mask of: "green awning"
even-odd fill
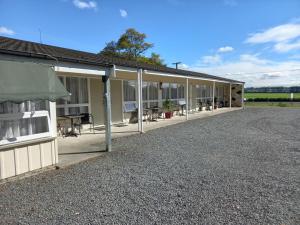
[[[55,101],[60,98],[69,96],[70,95],[65,88],[56,75],[54,69],[49,65],[40,64],[36,63],[22,62],[0,60],[0,103],[8,101],[19,103],[29,100],[46,100]]]

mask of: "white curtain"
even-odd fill
[[[71,77],[65,77],[66,81],[65,85],[67,89],[71,94],[70,98],[71,99],[66,102],[66,114],[75,114],[86,113],[90,110],[88,110],[88,106],[82,106],[82,104],[87,104],[89,103],[88,82],[87,78]],[[65,114],[65,109],[60,106],[57,111],[59,116]],[[62,101],[58,102],[59,105],[64,105],[65,101],[63,99]],[[68,104],[77,105],[79,106],[71,106],[73,107],[68,106]],[[64,78],[60,77],[61,80],[64,84]]]
[[[49,131],[47,117],[22,118],[22,113],[27,112],[33,112],[41,110],[46,110],[47,103],[44,101],[38,101],[34,102],[32,101],[28,101],[20,104],[15,104],[10,102],[0,103],[0,140],[14,139],[14,138],[45,132]],[[19,114],[19,118],[15,119],[4,120],[1,116],[1,115],[5,114],[13,117]]]
[[[177,99],[178,98],[177,93],[177,84],[173,83],[170,84],[171,92],[171,99]]]
[[[178,84],[178,99],[184,99],[185,96],[184,91],[184,85],[182,84]]]
[[[169,99],[170,98],[169,93],[169,83],[163,83],[162,86],[162,99]]]
[[[136,81],[123,81],[123,85],[124,99],[125,103],[127,101],[136,101]]]
[[[158,105],[158,83],[156,82],[149,82],[148,85],[149,89],[149,93],[150,107],[157,107]]]
[[[147,102],[148,98],[148,83],[147,82],[143,82],[142,87],[142,96],[143,100],[146,100]]]

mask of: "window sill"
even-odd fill
[[[41,143],[55,140],[57,138],[55,137],[44,137],[46,138],[41,138],[25,141],[13,143],[10,144],[0,145],[0,151],[3,150],[19,147],[21,147],[33,144]]]

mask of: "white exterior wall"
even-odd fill
[[[24,143],[23,145],[0,150],[0,179],[2,179],[22,174],[31,171],[45,167],[56,164],[58,162],[58,158],[57,143],[56,138],[51,140],[45,141],[28,144]]]
[[[91,79],[90,82],[90,92],[91,96],[90,98],[91,112],[94,118],[95,125],[104,125],[104,120],[103,99],[103,83],[101,79]],[[122,103],[122,81],[120,80],[111,80],[111,96],[112,122],[115,123],[122,122],[123,120]]]

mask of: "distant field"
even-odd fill
[[[290,93],[245,93],[245,97],[246,99],[255,98],[290,98]],[[294,98],[300,98],[300,93],[294,93]]]

